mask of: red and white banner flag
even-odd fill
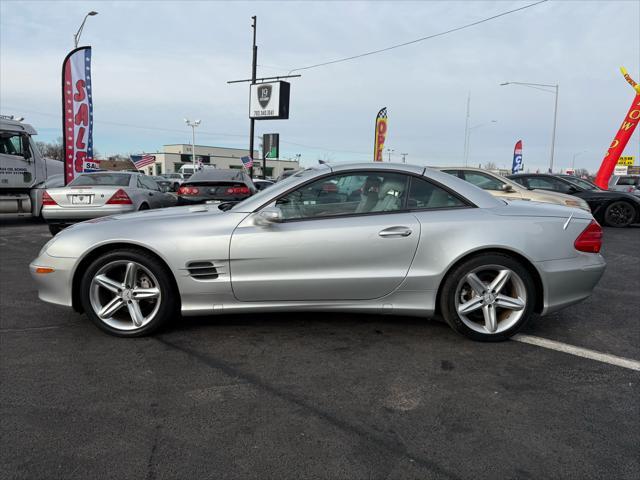
[[[99,163],[93,159],[93,106],[91,82],[91,47],[86,46],[75,49],[68,54],[63,63],[62,76],[63,126],[63,141],[65,156],[65,184],[69,183],[79,174],[99,169]]]

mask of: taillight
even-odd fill
[[[47,191],[44,191],[42,199],[42,206],[53,206],[57,205],[57,202],[49,195]]]
[[[105,203],[108,204],[117,204],[121,205],[126,204],[132,204],[132,202],[130,198],[127,194],[123,189],[118,189],[114,195]]]
[[[574,247],[579,251],[593,253],[599,253],[601,249],[603,233],[602,227],[594,219],[581,234],[577,238],[574,243]]]
[[[178,194],[185,195],[195,195],[199,194],[199,189],[195,187],[183,186],[181,186],[178,191]]]
[[[240,194],[248,195],[250,192],[249,188],[245,186],[246,187],[231,187],[227,188],[226,193],[229,194],[235,195]]]

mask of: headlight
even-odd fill
[[[564,201],[566,206],[579,208],[588,212],[591,212],[590,208],[587,203],[583,200],[579,199],[569,199]]]
[[[49,240],[41,249],[38,255],[39,256],[43,255],[47,250],[49,248],[58,240],[58,236],[55,236]]]

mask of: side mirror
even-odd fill
[[[513,192],[514,190],[514,188],[509,184],[504,183],[500,186],[499,190],[505,192]]]
[[[283,219],[281,210],[277,207],[267,207],[256,214],[255,219],[255,225],[266,226],[270,225],[274,223],[280,223]]]
[[[23,156],[26,160],[30,160],[31,158],[31,152],[30,148],[29,137],[26,135],[22,135],[21,137]]]

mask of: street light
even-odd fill
[[[391,162],[391,154],[396,150],[387,148],[388,157],[388,161]]]
[[[94,11],[89,11],[85,16],[78,30],[74,35],[74,48],[77,48],[80,38],[81,35],[86,21],[89,16],[94,16],[98,14],[98,12]]]
[[[196,171],[196,164],[195,143],[195,128],[200,125],[201,121],[200,120],[190,121],[189,119],[185,118],[184,120],[186,124],[192,128],[192,155],[193,171],[194,175]]]
[[[409,154],[407,153],[401,153],[403,163],[406,163],[406,156]]]
[[[575,159],[580,155],[587,152],[587,150],[583,150],[585,151],[581,151],[576,153],[575,152],[572,158],[571,167],[572,170],[574,170],[574,175],[575,173]]]
[[[487,122],[473,126],[467,128],[465,143],[465,167],[468,166],[468,162],[470,150],[470,142],[471,132],[475,129],[492,124],[497,123],[497,120],[492,120],[489,122]]]
[[[521,82],[505,82],[500,84],[500,86],[513,85],[518,85],[537,89],[549,93],[554,93],[555,95],[554,115],[551,147],[549,173],[553,172],[555,141],[556,134],[557,114],[558,103],[559,85],[557,84],[544,84]],[[550,88],[554,90],[549,90]]]

